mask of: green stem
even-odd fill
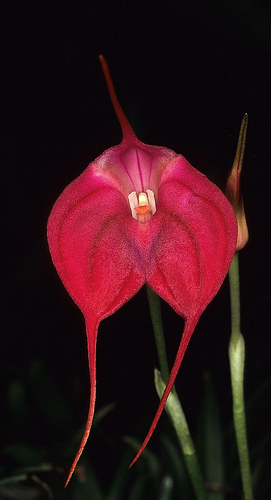
[[[188,426],[185,415],[178,397],[174,388],[173,388],[168,398],[165,408],[171,419],[176,432],[179,443],[183,452],[185,462],[188,472],[197,500],[206,500],[206,493],[203,480],[201,473],[195,448]],[[147,294],[150,312],[153,328],[161,373],[155,369],[155,382],[156,390],[161,400],[169,375],[169,371],[164,334],[162,319],[160,298],[147,286]]]
[[[244,376],[245,354],[245,342],[240,327],[240,297],[239,274],[239,267],[238,252],[236,252],[229,270],[230,297],[231,305],[231,334],[229,346],[229,354],[231,377],[233,404],[233,415],[240,465],[244,496],[244,500],[253,500],[252,481],[249,460],[249,456],[247,439],[244,394]]]
[[[189,429],[185,415],[175,390],[172,390],[167,400],[165,408],[172,422],[176,432],[179,443],[183,453],[184,459],[197,500],[206,500],[207,497],[205,488],[199,465],[195,448]],[[160,372],[155,368],[155,384],[157,392],[161,400],[165,388],[165,384],[162,379]]]
[[[164,334],[162,317],[161,306],[161,301],[159,296],[148,286],[146,286],[147,291],[147,295],[150,313],[153,329],[156,346],[161,374],[164,381],[166,383],[169,377],[169,370]]]

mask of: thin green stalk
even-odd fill
[[[161,374],[164,381],[166,383],[169,377],[169,369],[164,336],[161,307],[161,301],[159,296],[148,286],[146,286],[148,302],[153,329],[156,346]]]
[[[245,342],[240,327],[240,297],[239,274],[239,267],[238,252],[236,252],[229,270],[230,297],[231,305],[231,334],[229,346],[229,354],[231,377],[233,404],[233,417],[237,443],[244,495],[244,500],[253,500],[252,481],[249,459],[248,445],[247,440],[246,423],[244,397],[244,376],[245,354]]]
[[[165,408],[172,422],[176,432],[179,443],[183,453],[184,459],[197,500],[206,500],[207,496],[203,481],[195,448],[189,429],[185,415],[175,390],[173,388],[168,398]],[[162,379],[160,372],[155,368],[155,386],[158,394],[161,400],[165,387],[165,384]]]
[[[183,452],[184,458],[188,472],[197,500],[207,500],[206,491],[201,473],[195,448],[182,407],[175,390],[173,388],[167,400],[165,408],[173,423],[179,443]],[[164,334],[162,319],[160,298],[147,286],[147,294],[150,312],[154,333],[159,362],[161,373],[155,369],[155,384],[158,395],[161,399],[163,393],[169,376],[169,371]]]

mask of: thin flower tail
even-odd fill
[[[138,459],[144,450],[148,443],[154,431],[162,413],[169,395],[173,386],[181,364],[188,345],[192,334],[195,328],[198,321],[198,316],[195,316],[186,320],[182,337],[171,372],[165,389],[154,418],[151,425],[149,430],[137,454],[129,466],[130,469]]]
[[[129,136],[135,139],[135,134],[121,106],[117,97],[112,79],[108,64],[104,56],[100,53],[99,58],[102,69],[106,82],[108,90],[112,104],[122,130],[123,136],[127,138]]]
[[[88,353],[89,368],[90,378],[90,397],[89,410],[85,430],[78,450],[69,472],[69,474],[65,484],[65,488],[66,488],[71,478],[79,460],[89,436],[92,425],[94,413],[96,398],[96,352],[97,336],[98,326],[93,327],[93,325],[87,325],[86,330],[87,335]]]

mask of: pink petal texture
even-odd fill
[[[159,188],[156,213],[149,223],[153,238],[151,259],[147,266],[146,275],[147,283],[185,319],[199,313],[200,314],[218,291],[226,275],[234,253],[236,237],[236,217],[227,200],[221,191],[202,174],[192,167],[183,156],[178,155],[163,171]]]
[[[134,464],[146,446],[153,433],[162,412],[179,370],[185,352],[200,315],[219,289],[227,273],[235,251],[237,233],[236,218],[222,192],[203,175],[195,169],[181,156],[177,156],[166,168],[162,175],[158,196],[157,212],[149,222],[153,237],[151,257],[146,269],[146,281],[151,288],[175,309],[177,313],[185,319],[185,326],[177,354],[163,395],[153,421],[146,437],[139,451],[129,467]]]
[[[137,292],[145,282],[145,267],[140,254],[140,247],[137,242],[140,225],[131,217],[128,204],[121,191],[115,187],[114,183],[106,173],[101,172],[93,162],[81,175],[66,188],[53,207],[48,223],[48,241],[53,261],[67,290],[84,315],[92,314],[100,321],[114,312]],[[134,242],[127,239],[127,226],[134,226],[130,230],[134,237]]]
[[[151,146],[143,143],[135,137],[128,141],[124,138],[122,142],[117,146],[111,148],[103,153],[100,157],[96,159],[96,163],[99,167],[112,175],[119,183],[119,185],[127,199],[128,195],[134,190],[138,193],[146,191],[151,185],[153,189],[156,197],[157,195],[158,181],[162,171],[173,158],[177,156],[175,152],[164,147],[155,146]]]
[[[66,188],[55,204],[49,218],[47,231],[50,250],[53,261],[67,290],[85,316],[87,337],[91,390],[90,405],[85,432],[65,485],[67,485],[83,450],[89,434],[93,418],[96,395],[96,341],[98,325],[101,320],[111,314],[137,293],[145,281],[145,266],[139,251],[137,242],[139,225],[130,215],[128,204],[122,194],[106,176],[101,177],[96,166],[92,163],[83,174]],[[130,225],[135,227],[129,231],[135,238],[135,242],[129,241],[125,228]]]
[[[68,292],[83,313],[86,323],[91,390],[89,410],[85,432],[65,485],[67,485],[83,450],[89,434],[93,418],[96,395],[96,346],[98,326],[101,320],[112,314],[137,293],[140,288],[146,283],[184,318],[185,326],[174,364],[163,396],[149,431],[137,455],[131,465],[137,460],[153,433],[177,374],[186,349],[200,315],[219,289],[226,275],[235,251],[237,235],[237,224],[233,208],[221,191],[202,174],[195,169],[180,155],[167,148],[143,144],[136,137],[117,99],[106,61],[100,56],[110,95],[123,132],[123,139],[120,145],[108,149],[87,167],[85,171],[66,188],[55,203],[48,221],[48,241],[53,262],[62,281]],[[128,196],[135,191],[136,197],[150,190],[155,199],[156,209],[147,204],[147,217],[135,219],[132,214]]]

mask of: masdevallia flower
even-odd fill
[[[147,436],[134,462],[145,447],[153,432],[174,382],[191,336],[201,314],[220,288],[229,268],[236,248],[237,232],[236,216],[230,203],[221,191],[201,173],[191,166],[184,157],[165,147],[145,145],[136,137],[117,99],[106,61],[100,56],[111,99],[123,132],[123,138],[120,144],[107,150],[89,164],[80,176],[69,184],[54,204],[48,223],[48,241],[53,262],[66,289],[85,316],[91,386],[90,404],[85,433],[67,479],[68,483],[86,443],[92,423],[96,396],[96,342],[99,323],[117,310],[137,293],[146,283],[175,310],[186,321],[176,357],[166,388]]]

